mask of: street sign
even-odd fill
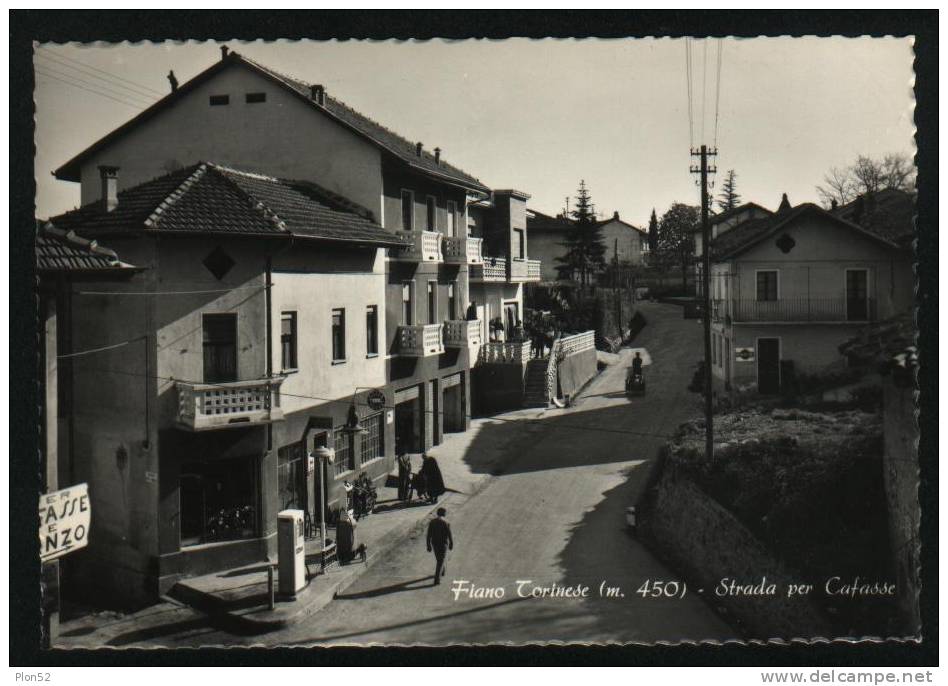
[[[735,347],[735,353],[736,361],[741,362],[753,362],[755,359],[755,352],[753,347]]]
[[[39,496],[39,505],[38,509],[39,523],[40,556],[42,562],[47,562],[84,547],[88,544],[91,510],[87,484],[83,483],[65,489]]]
[[[368,393],[366,400],[369,407],[374,411],[381,411],[385,405],[386,400],[383,392],[377,389],[374,389]]]

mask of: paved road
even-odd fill
[[[643,489],[658,449],[667,434],[698,409],[698,398],[686,390],[694,362],[700,355],[700,328],[696,321],[682,319],[680,308],[654,305],[645,312],[649,322],[636,344],[647,348],[654,362],[646,368],[648,395],[628,400],[623,393],[624,377],[632,352],[623,350],[621,363],[604,370],[572,408],[547,412],[538,419],[522,421],[522,434],[506,457],[504,470],[479,494],[452,508],[448,515],[456,541],[442,586],[432,586],[433,562],[420,535],[377,564],[321,612],[282,631],[255,638],[240,638],[203,629],[191,637],[177,635],[174,645],[254,643],[293,645],[334,644],[442,645],[454,643],[595,642],[650,642],[733,638],[736,634],[693,593],[682,599],[644,599],[635,592],[646,580],[670,581],[677,578],[628,533],[623,512]],[[525,591],[552,586],[590,588],[587,598],[521,598],[517,587]],[[601,583],[619,589],[623,597],[600,597]],[[465,589],[485,589],[469,595],[452,590],[463,580]]]

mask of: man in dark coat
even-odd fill
[[[466,321],[473,321],[477,320],[477,311],[476,300],[472,300],[467,309],[466,314]]]
[[[437,462],[434,458],[424,453],[421,472],[424,477],[426,491],[431,502],[437,502],[439,496],[443,494],[446,490],[441,472]]]
[[[398,498],[403,501],[408,499],[411,486],[411,478],[412,476],[410,455],[405,454],[400,454],[397,459],[398,467]]]
[[[442,507],[437,509],[437,518],[432,520],[429,524],[427,531],[426,544],[428,552],[433,552],[436,559],[436,565],[434,579],[434,585],[440,585],[440,579],[446,572],[445,558],[447,550],[453,550],[453,540],[450,526],[446,520],[446,509]]]

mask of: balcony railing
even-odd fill
[[[393,251],[392,256],[398,259],[422,262],[442,262],[442,233],[427,231],[414,231],[401,234],[410,239],[411,243],[403,248],[398,248]]]
[[[595,348],[595,331],[592,330],[567,336],[559,340],[558,353],[562,358],[581,352]]]
[[[451,264],[479,264],[483,262],[482,249],[483,239],[474,237],[452,237],[444,236],[442,245],[444,256],[444,262]]]
[[[729,319],[734,322],[814,322],[831,323],[876,321],[877,315],[876,301],[870,298],[860,299],[832,298],[809,298],[803,297],[767,301],[749,300],[712,300],[712,319],[718,321]]]
[[[280,407],[280,387],[285,377],[275,377],[270,379],[246,381],[213,383],[194,383],[179,381],[175,383],[178,395],[178,424],[192,431],[232,428],[253,425],[261,425],[283,420],[283,413]]]
[[[541,260],[529,260],[515,259],[511,262],[509,276],[507,272],[507,258],[495,257],[485,257],[482,265],[472,265],[469,275],[470,280],[484,282],[516,282],[541,281]]]
[[[529,341],[517,342],[501,342],[493,341],[484,343],[480,348],[479,359],[481,363],[513,363],[525,365],[530,359],[531,344]]]
[[[466,347],[473,347],[480,344],[480,320],[472,320],[470,321],[446,321],[444,324],[444,346],[461,348]]]
[[[402,355],[414,357],[421,357],[442,354],[444,350],[442,335],[442,324],[410,325],[402,325],[398,326],[398,352]]]

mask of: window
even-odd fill
[[[247,93],[245,97],[246,103],[250,104],[261,103],[266,102],[266,93],[260,92],[255,92],[253,93]]]
[[[413,231],[413,226],[414,199],[412,191],[401,190],[402,229],[406,231]]]
[[[338,477],[355,469],[353,450],[352,451],[353,434],[345,430],[341,427],[337,427],[333,430],[334,456],[333,466],[334,476]]]
[[[182,463],[179,475],[180,499],[180,545],[185,546],[218,541],[242,539],[254,537],[256,529],[256,500],[258,489],[256,481],[256,462],[251,458],[228,459],[188,462]]]
[[[526,256],[526,248],[525,229],[514,229],[515,237],[514,248],[516,257],[523,260]]]
[[[457,235],[457,205],[455,201],[447,201],[447,229],[446,231],[447,235],[453,237]]]
[[[411,326],[413,322],[412,284],[412,282],[404,282],[402,289],[402,324],[406,326]]]
[[[297,368],[297,312],[282,312],[281,319],[281,336],[282,370],[289,370]]]
[[[366,355],[378,355],[378,309],[375,305],[366,307]]]
[[[426,203],[427,231],[436,231],[436,198],[432,196],[427,196]]]
[[[774,301],[778,300],[778,270],[768,270],[766,271],[758,271],[756,277],[756,289],[757,301]]]
[[[208,314],[203,316],[203,355],[204,377],[205,383],[230,382],[237,380],[237,360],[236,329],[237,325],[236,314]]]
[[[224,106],[229,105],[229,95],[211,95],[209,98],[209,106]]]
[[[345,340],[345,309],[332,309],[332,358],[334,362],[344,361],[346,359]]]
[[[361,436],[360,455],[360,467],[371,461],[384,456],[384,419],[382,411],[365,417],[360,421],[367,432]]]
[[[458,319],[457,313],[456,287],[455,283],[450,283],[447,288],[448,290],[448,319],[453,321]]]
[[[429,281],[427,284],[427,302],[428,324],[435,324],[437,320],[436,295],[437,283],[433,281]]]

